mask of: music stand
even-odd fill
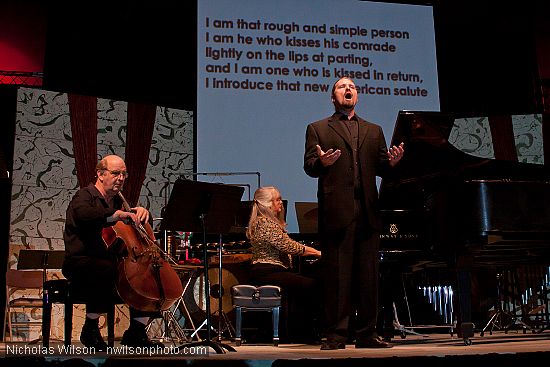
[[[230,351],[236,351],[232,346],[218,342],[211,341],[210,286],[208,276],[208,262],[206,240],[207,233],[214,234],[223,234],[228,233],[234,221],[235,215],[239,207],[241,198],[244,192],[244,187],[178,179],[174,184],[160,227],[161,230],[183,230],[193,232],[202,232],[203,238],[204,269],[205,275],[206,327],[207,331],[205,340],[185,344],[186,347],[193,346],[207,346],[212,348],[219,354],[225,353],[224,348]]]
[[[43,270],[43,282],[46,282],[46,269],[61,269],[62,267],[65,256],[65,251],[61,250],[32,250],[22,249],[19,253],[17,268],[18,270],[41,269]]]
[[[47,269],[61,269],[62,267],[65,256],[65,251],[61,250],[36,250],[20,249],[19,256],[16,269],[21,270],[42,269],[43,273],[43,284],[47,279]],[[32,341],[28,344],[33,344],[42,340],[42,334],[38,339]]]

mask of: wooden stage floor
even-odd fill
[[[481,337],[478,332],[472,339],[472,345],[466,346],[461,338],[447,334],[430,334],[426,337],[410,335],[403,339],[398,337],[393,339],[394,349],[355,349],[353,345],[348,345],[345,350],[321,351],[318,345],[282,344],[278,347],[270,345],[243,345],[236,347],[232,342],[226,342],[238,351],[218,355],[210,348],[208,355],[189,355],[178,349],[179,353],[146,353],[139,351],[98,352],[85,351],[80,344],[75,344],[73,354],[59,354],[61,343],[52,343],[50,351],[40,350],[41,346],[18,343],[3,343],[0,350],[3,357],[0,361],[0,366],[16,367],[51,366],[59,367],[64,366],[132,367],[145,366],[151,367],[180,366],[250,366],[258,367],[269,366],[335,366],[339,367],[354,366],[412,367],[425,366],[452,367],[456,366],[469,367],[479,366],[488,367],[529,367],[535,363],[545,365],[550,361],[550,331],[523,334],[520,330],[506,333],[500,331]],[[119,342],[115,342],[115,347],[119,347]]]

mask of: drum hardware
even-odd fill
[[[195,306],[201,311],[205,311],[204,289],[205,287],[204,267],[191,265],[175,265],[174,269],[189,275],[185,282],[183,296],[172,309],[167,311],[163,318],[165,322],[165,329],[174,332],[180,341],[189,342],[194,338],[201,342],[199,333],[206,325],[205,312],[198,317],[205,317],[199,326],[195,326],[194,319],[191,313],[198,313],[195,309],[189,309],[190,306]],[[219,307],[224,305],[217,306],[220,303],[226,303],[224,289],[226,287],[215,284],[210,287],[210,294],[211,300],[210,305],[211,315],[214,316],[219,313]],[[176,314],[178,306],[183,313],[183,317],[190,322],[191,329],[182,329],[177,319]],[[228,316],[223,311],[222,316],[226,326],[223,331],[228,330],[232,338],[235,331],[229,320]],[[231,285],[238,283],[234,275],[225,269],[223,269],[221,277],[229,281]],[[209,270],[211,280],[219,277],[219,272],[217,268],[213,268]],[[166,331],[164,331],[160,340],[165,339]],[[184,331],[191,331],[191,335],[187,336]],[[191,295],[191,299],[183,299],[187,295]],[[211,326],[211,330],[216,332],[215,326]],[[176,339],[170,335],[171,340]]]
[[[181,305],[185,313],[184,317],[186,317],[190,324],[193,331],[189,339],[192,340],[195,336],[198,341],[202,341],[197,332],[200,328],[196,329],[193,319],[185,302],[183,298],[190,287],[191,283],[193,279],[193,275],[198,273],[199,271],[203,269],[203,266],[187,265],[180,265],[175,269],[180,269],[186,272],[189,276],[186,282],[185,281],[184,289],[181,300]]]
[[[198,342],[202,341],[198,332],[203,328],[206,323],[206,318],[199,327],[196,327],[187,304],[184,298],[188,291],[189,292],[191,287],[196,285],[193,281],[199,278],[198,274],[203,271],[204,267],[195,265],[175,265],[174,268],[177,271],[187,275],[187,280],[184,281],[183,293],[181,297],[171,309],[162,312],[162,318],[164,327],[163,332],[159,340],[162,341],[166,340],[167,336],[173,341],[177,340],[182,343],[190,343],[195,337]],[[178,320],[177,313],[179,309],[183,314],[185,322],[189,319],[190,328],[182,327]],[[198,290],[192,288],[191,292],[199,294],[204,291],[204,284],[201,283]],[[186,332],[192,333],[188,337]],[[150,323],[147,330],[151,327]],[[213,327],[210,328],[215,331]]]
[[[210,286],[208,265],[211,261],[207,260],[204,267],[205,277],[199,283],[199,289],[196,293],[200,296],[205,295],[206,317],[199,327],[195,329],[195,330],[191,337],[198,336],[198,332],[204,327],[206,327],[207,343],[210,339],[210,331],[217,331],[217,334],[218,344],[213,344],[212,347],[216,346],[225,348],[231,351],[237,351],[229,345],[222,343],[222,335],[225,330],[228,330],[231,338],[233,337],[235,331],[227,316],[223,311],[223,294],[224,294],[222,260],[219,261],[218,276],[218,284]],[[216,330],[210,322],[210,318],[215,315],[216,312],[218,313],[218,329]],[[211,310],[211,304],[214,299],[218,299],[218,310],[212,313]],[[223,245],[220,234],[219,250],[218,255],[223,260]],[[204,252],[206,257],[207,248],[212,247],[210,242],[206,247],[202,246]],[[220,353],[224,353],[223,349],[219,349],[215,348],[216,352]]]
[[[198,333],[201,329],[207,325],[207,319],[205,319],[201,324],[194,332],[191,336],[191,337],[195,337],[195,335],[198,339]],[[211,331],[215,331],[214,327],[211,325],[210,327]]]
[[[206,304],[204,294],[206,285],[205,282],[204,270],[201,266],[202,269],[193,274],[190,284],[184,296],[185,301],[192,318],[198,322],[202,322],[206,314]],[[233,308],[229,291],[232,286],[241,283],[240,278],[237,273],[231,271],[227,266],[240,267],[242,263],[225,263],[225,256],[222,270],[223,286],[224,291],[221,300],[225,313],[229,313],[233,312]],[[218,297],[218,284],[214,284],[210,281],[211,287],[211,291],[217,294],[210,294],[210,310],[212,315],[219,307],[217,303],[221,301]],[[213,266],[209,270],[209,279],[219,279],[219,274],[218,263],[216,262],[214,267],[213,263],[209,263]]]
[[[183,302],[183,295],[188,284],[187,283],[180,297],[170,309],[161,311],[161,315],[163,327],[162,335],[159,339],[164,342],[168,334],[172,341],[176,340],[180,343],[188,342],[190,339],[186,336],[174,314],[182,303],[188,316],[187,310]],[[172,249],[173,247],[169,240],[168,231],[164,230],[165,231],[158,231],[154,232],[156,240],[160,232],[163,232],[163,246],[159,245],[158,240],[156,241],[157,245],[165,257],[173,266],[178,264],[175,258],[174,260]],[[149,323],[146,329],[148,333],[151,328],[153,323]],[[161,220],[164,218],[153,218],[153,221]]]
[[[171,308],[167,310],[161,311],[161,315],[163,327],[162,334],[158,339],[163,342],[169,338],[173,342],[185,343],[192,341],[192,336],[190,337],[187,336],[184,329],[181,326],[178,319],[176,317],[176,312],[182,304],[185,310],[185,307],[182,296]],[[147,325],[146,331],[149,332],[149,331],[153,323]],[[190,317],[188,316],[184,316],[184,321],[186,317]],[[191,319],[189,318],[190,322],[192,323]]]
[[[542,329],[537,329],[532,325],[525,322],[530,320],[530,316],[533,316],[547,308],[545,304],[538,304],[539,294],[532,294],[532,289],[526,290],[524,294],[519,294],[519,283],[517,271],[501,271],[496,274],[497,282],[497,295],[493,313],[490,319],[480,333],[480,336],[484,336],[486,330],[488,329],[491,336],[494,329],[502,330],[506,333],[514,326],[520,326],[523,330],[523,334],[528,331],[537,332],[542,332],[546,327],[545,325]],[[539,286],[543,289],[546,289],[546,281]],[[512,289],[512,294],[507,294],[506,289]],[[514,307],[519,301],[519,308]]]
[[[209,259],[209,279],[211,279],[210,310],[213,317],[212,324],[218,326],[219,308],[219,302],[222,302],[223,313],[221,318],[227,317],[227,322],[222,333],[227,337],[229,332],[234,333],[233,323],[235,310],[231,299],[230,290],[233,285],[242,284],[248,281],[249,268],[251,261],[252,254],[224,254],[222,257],[222,287],[221,298],[219,298],[219,284],[211,284],[216,281],[212,279],[219,279],[219,256],[211,256]],[[204,331],[206,312],[206,308],[204,296],[205,292],[205,283],[204,270],[201,266],[201,269],[193,274],[189,286],[184,294],[184,301],[188,308],[192,318],[199,326],[201,337]]]
[[[208,265],[217,265],[217,268],[213,268],[209,270],[210,278],[217,278],[218,283],[209,286],[211,299],[209,303],[211,316],[217,316],[218,320],[218,330],[212,329],[217,332],[217,338],[220,343],[226,330],[229,334],[229,338],[233,338],[235,331],[224,309],[224,303],[228,303],[225,309],[227,310],[231,305],[231,300],[228,292],[227,296],[224,284],[224,273],[226,276],[226,280],[230,281],[229,287],[238,283],[234,275],[222,267],[225,259],[233,255],[223,255],[223,243],[220,238],[217,256],[210,257],[208,260]],[[202,309],[203,303],[200,298],[204,293],[203,289],[207,286],[203,278],[199,276],[199,283],[195,283],[194,296],[199,296],[198,306]],[[205,319],[196,331],[200,330],[207,324]],[[246,260],[241,260],[237,262],[242,262]]]
[[[195,326],[188,309],[184,301],[183,297],[190,284],[191,278],[190,276],[183,288],[182,295],[170,309],[161,311],[161,316],[163,327],[162,334],[158,340],[163,341],[168,337],[173,341],[177,340],[180,343],[184,343],[191,342],[193,337],[196,335],[197,340],[201,341],[200,337],[197,335]],[[177,259],[184,256],[186,262],[188,259],[188,254],[189,244],[192,233],[175,231],[161,230],[163,231],[155,231],[155,238],[159,239],[158,235],[162,233],[161,240],[162,245],[157,242],[158,246],[165,257],[172,265],[176,271],[180,271],[184,268],[191,269],[181,265]],[[183,314],[184,320],[189,320],[190,325],[193,332],[191,336],[187,336],[184,329],[180,324],[176,314],[180,308],[183,309]],[[151,329],[153,323],[147,324],[147,332]],[[162,221],[162,217],[158,218],[153,218],[153,221],[159,220]]]
[[[167,310],[161,311],[161,316],[163,327],[162,334],[158,340],[163,341],[169,337],[172,341],[177,341],[180,343],[186,343],[191,342],[193,337],[196,335],[198,341],[201,341],[200,337],[196,334],[196,329],[193,320],[185,303],[183,298],[187,289],[188,289],[192,279],[191,275],[184,285],[182,294],[172,307]],[[161,251],[172,264],[172,266],[176,272],[180,272],[184,271],[192,273],[203,266],[181,265],[170,255],[174,253],[170,250],[173,248],[169,240],[174,235],[168,236],[168,231],[164,231],[164,244],[166,244],[165,248],[160,247]],[[182,328],[176,315],[177,311],[182,308],[184,320],[189,320],[190,325],[193,332],[191,336],[187,336],[185,332],[186,329]],[[152,324],[150,323],[147,327],[147,331],[151,329]]]

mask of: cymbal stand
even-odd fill
[[[503,286],[502,281],[504,274],[500,272],[496,274],[497,280],[497,298],[495,304],[495,311],[485,326],[480,333],[480,336],[484,336],[485,331],[489,328],[489,333],[491,336],[494,329],[507,331],[508,328],[513,324],[513,320],[514,316],[510,312],[503,310],[502,305],[503,301],[501,291]]]

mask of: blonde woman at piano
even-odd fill
[[[258,188],[255,193],[248,226],[246,234],[251,243],[253,256],[250,276],[252,284],[259,285],[275,285],[282,288],[283,300],[288,307],[283,307],[281,335],[287,342],[316,343],[316,320],[319,316],[320,310],[320,295],[319,288],[315,279],[299,274],[292,270],[292,256],[311,256],[319,258],[322,253],[313,247],[304,245],[291,239],[285,230],[284,209],[282,197],[278,189],[272,186]],[[289,326],[285,336],[285,325]],[[288,314],[284,315],[287,308]]]

